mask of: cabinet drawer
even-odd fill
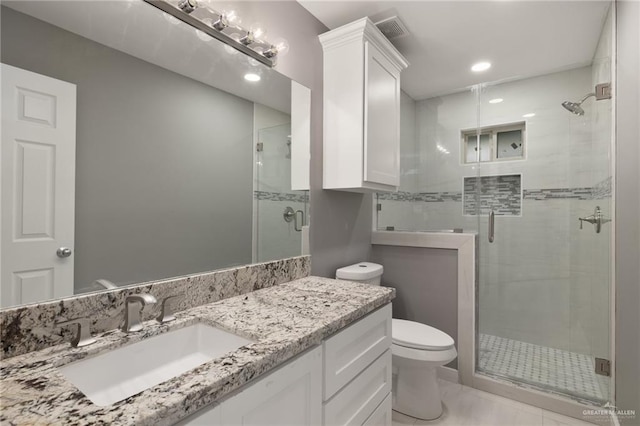
[[[328,426],[349,425],[363,425],[366,421],[391,392],[391,350],[387,350],[376,360],[350,383],[341,390],[330,400],[324,404],[324,425]]]
[[[392,426],[392,398],[390,393],[386,397],[371,415],[365,422],[362,426]]]
[[[356,376],[384,352],[391,347],[392,340],[391,333],[391,303],[367,316],[325,341],[323,345],[324,351],[324,370],[325,374],[323,400],[327,400]]]

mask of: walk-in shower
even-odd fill
[[[278,117],[282,123],[258,129],[257,136],[255,157],[254,202],[255,217],[254,226],[254,246],[253,257],[255,262],[259,262],[298,255],[300,253],[302,237],[301,228],[308,216],[308,192],[292,190],[291,175],[291,130],[290,117],[272,112],[261,114],[272,119],[272,123],[278,123],[272,117]],[[293,214],[289,216],[284,213],[290,210]]]
[[[401,116],[401,185],[398,193],[377,193],[375,210],[378,230],[463,229],[477,234],[475,305],[475,321],[473,386],[514,398],[518,392],[537,396],[518,399],[539,405],[543,394],[555,411],[561,400],[567,414],[580,416],[585,405],[599,407],[613,400],[611,318],[613,199],[613,109],[609,83],[612,79],[614,22],[606,10],[602,26],[595,30],[590,50],[591,64],[552,70],[526,78],[516,78],[476,85],[473,89],[420,100],[403,95]],[[490,216],[494,217],[494,239],[490,241]]]

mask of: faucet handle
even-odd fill
[[[173,295],[165,298],[162,302],[161,308],[161,312],[157,319],[158,322],[163,323],[169,322],[175,320],[174,311],[172,304],[177,300],[183,298],[182,295]]]
[[[77,324],[77,329],[76,333],[74,337],[71,341],[71,345],[74,347],[80,347],[87,346],[96,342],[95,338],[91,337],[90,326],[90,320],[87,318],[76,318],[70,320],[57,322],[55,323],[56,327],[60,327],[73,324]]]

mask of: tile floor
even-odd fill
[[[595,402],[599,405],[609,399],[609,378],[595,374],[594,359],[586,355],[485,334],[479,334],[480,350],[478,365],[478,370],[487,373],[522,382],[579,398]]]
[[[413,418],[393,411],[392,426],[419,425],[466,426],[593,426],[593,424],[578,420],[485,392],[455,383],[439,380],[440,389],[444,406],[444,413],[440,418],[432,421],[426,421]]]

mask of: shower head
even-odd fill
[[[562,106],[566,109],[574,114],[581,116],[585,113],[581,106],[582,103],[587,99],[592,96],[596,96],[596,94],[594,93],[590,93],[586,95],[578,102],[576,102],[566,101],[562,102]]]
[[[581,108],[580,103],[577,103],[569,101],[565,101],[561,103],[563,107],[574,114],[581,116],[584,115],[584,110]]]

